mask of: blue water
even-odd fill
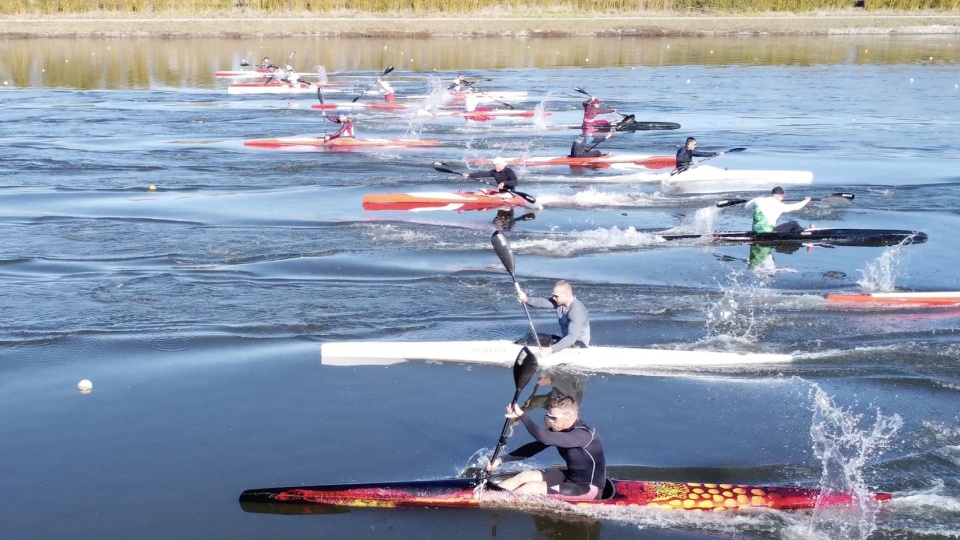
[[[711,63],[696,40],[678,40],[691,53],[687,63],[610,61],[608,66],[543,63],[394,71],[398,94],[423,93],[465,69],[489,88],[530,92],[517,108],[543,107],[552,114],[532,120],[478,122],[353,112],[359,136],[439,138],[438,148],[344,152],[274,152],[244,148],[242,139],[324,133],[311,97],[227,96],[224,82],[163,79],[153,86],[108,82],[91,88],[35,81],[0,91],[0,235],[0,317],[0,475],[5,495],[0,525],[8,538],[262,538],[266,537],[469,538],[666,538],[950,538],[960,535],[960,308],[842,308],[825,303],[826,292],[960,290],[960,213],[960,73],[955,59],[862,61],[859,40],[849,37],[849,59]],[[581,98],[571,87],[582,86],[638,120],[680,122],[682,129],[619,134],[602,145],[612,153],[672,154],[689,134],[706,150],[748,149],[711,160],[716,167],[813,170],[813,185],[788,189],[788,197],[819,200],[789,217],[821,227],[919,229],[930,235],[925,244],[889,247],[822,247],[774,254],[774,272],[748,269],[746,246],[717,247],[703,241],[666,246],[646,229],[743,230],[750,217],[736,207],[718,210],[714,201],[753,193],[668,196],[645,184],[595,184],[582,179],[616,172],[520,168],[522,190],[556,202],[507,232],[516,255],[516,277],[531,294],[547,294],[555,279],[570,279],[591,313],[594,344],[792,353],[793,364],[719,370],[658,370],[588,376],[582,415],[602,432],[613,473],[625,478],[685,479],[721,476],[752,484],[792,484],[895,494],[878,512],[750,513],[737,517],[631,511],[563,518],[506,510],[368,510],[304,518],[243,513],[236,500],[243,489],[267,486],[433,478],[456,474],[476,451],[495,444],[504,404],[513,394],[510,372],[503,368],[413,363],[384,367],[321,366],[320,343],[349,340],[510,339],[528,329],[510,280],[489,245],[495,212],[366,212],[359,205],[364,193],[471,190],[478,186],[432,169],[435,160],[466,170],[466,158],[508,155],[560,156],[569,150]],[[382,67],[332,76],[354,84],[337,100],[355,97]],[[742,40],[712,40],[709,46],[741,58]],[[839,190],[856,193],[849,206],[818,201]],[[4,51],[29,49],[32,42],[3,42]],[[554,328],[548,312],[537,312],[538,327]],[[76,392],[81,378],[94,382],[91,394]],[[641,46],[609,39],[606,48]],[[215,68],[232,68],[231,56],[221,57]],[[823,454],[839,438],[838,453]]]

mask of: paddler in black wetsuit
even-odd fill
[[[334,118],[328,115],[323,115],[329,121],[341,124],[341,125],[338,131],[331,135],[323,137],[325,142],[342,137],[355,138],[353,123],[345,114],[341,114]]]
[[[693,157],[715,157],[722,156],[725,152],[710,152],[696,151],[697,142],[694,137],[688,137],[684,147],[679,150],[676,155],[676,171],[681,172],[687,169],[692,165]]]
[[[516,174],[511,168],[506,166],[507,162],[504,158],[497,156],[492,162],[494,166],[494,170],[482,171],[478,171],[471,173],[463,173],[463,177],[469,179],[477,179],[489,177],[494,178],[497,188],[501,193],[514,191],[519,182]]]
[[[594,428],[584,423],[579,417],[579,406],[572,396],[561,395],[549,402],[545,419],[546,428],[540,426],[516,404],[507,405],[506,418],[520,420],[535,440],[516,449],[491,463],[489,469],[496,469],[501,463],[529,458],[552,446],[556,448],[566,465],[564,469],[527,470],[496,483],[496,487],[518,493],[549,496],[566,500],[592,500],[598,498],[602,492],[606,480],[605,457],[601,439]]]
[[[590,158],[602,156],[602,151],[595,149],[587,150],[587,140],[588,130],[585,129],[583,134],[577,136],[573,143],[568,157],[573,158],[578,158],[585,157]],[[612,132],[603,137],[595,137],[593,147],[603,140],[609,139],[612,135]]]

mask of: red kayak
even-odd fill
[[[517,502],[537,498],[528,496],[523,498],[491,487],[484,489],[481,495],[475,478],[451,478],[436,480],[255,489],[244,491],[239,500],[244,510],[252,512],[313,514],[312,506],[376,508],[423,508],[446,507],[456,508],[492,506],[509,501],[515,506]],[[683,483],[608,479],[601,497],[595,500],[569,502],[578,506],[611,506],[716,512],[763,508],[779,510],[800,510],[826,506],[856,504],[858,497],[849,493],[827,493],[815,488],[750,486],[713,483]],[[891,499],[891,494],[879,493],[874,496],[879,502]]]
[[[243,142],[244,146],[257,148],[274,149],[289,147],[313,147],[317,149],[340,150],[347,150],[368,147],[396,147],[400,148],[415,147],[431,147],[440,145],[440,140],[418,139],[366,139],[342,137],[325,141],[323,137],[315,137],[302,136],[298,137],[288,137],[268,139],[247,140]]]
[[[365,195],[362,200],[362,205],[365,210],[377,211],[384,210],[417,211],[448,210],[454,211],[487,210],[499,208],[518,207],[539,208],[535,198],[527,194],[515,192],[501,192],[485,190],[476,192],[459,192],[455,193],[439,192],[424,192],[381,194]]]
[[[578,158],[562,157],[528,157],[508,158],[507,162],[511,165],[532,166],[558,166],[604,168],[616,163],[631,163],[651,169],[675,168],[676,164],[676,156],[659,156],[643,154],[605,154],[597,157],[582,157]],[[472,165],[486,165],[493,162],[489,159],[471,159],[467,162]]]

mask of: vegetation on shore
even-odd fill
[[[960,10],[960,0],[4,0],[0,5],[0,15],[95,14],[113,13],[132,14],[180,14],[220,12],[273,14],[290,13],[341,14],[345,12],[379,14],[465,14],[496,10],[512,13],[536,13],[542,16],[571,14],[613,14],[629,12],[726,13],[802,12],[831,11],[861,8],[866,11],[885,10],[913,11],[922,10]]]

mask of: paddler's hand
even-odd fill
[[[518,293],[518,300],[522,303],[526,303],[528,298],[525,292],[521,291],[519,292]]]
[[[492,471],[496,469],[502,464],[502,460],[500,458],[496,458],[493,462],[488,463],[486,469],[488,472]]]
[[[554,352],[552,348],[548,346],[549,347],[541,347],[540,349],[540,353],[542,357],[544,357],[548,356]]]
[[[549,376],[541,376],[537,381],[536,385],[539,386],[551,386],[552,384],[552,378]]]
[[[503,190],[504,188],[504,183],[502,182],[497,184],[497,188],[500,190]]]
[[[505,415],[506,418],[514,420],[518,420],[525,413],[519,405],[515,403],[512,403],[507,406],[507,411]]]
[[[715,152],[715,156],[721,156],[725,154],[725,152],[721,151],[716,153]]]
[[[469,178],[469,174],[467,173],[462,173],[463,178]]]

